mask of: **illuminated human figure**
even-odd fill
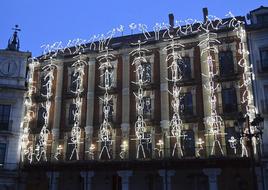
[[[201,155],[200,153],[203,149],[204,151],[203,143],[204,145],[204,142],[200,137],[196,143],[197,145],[197,152],[196,150],[197,156],[198,157],[202,156]]]
[[[237,140],[233,137],[235,136],[231,136],[229,140],[228,138],[228,141],[230,145],[230,147],[234,150],[234,154],[238,153],[237,152]]]

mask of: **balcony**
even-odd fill
[[[12,131],[12,127],[13,121],[11,120],[7,121],[0,121],[0,133],[11,133]]]

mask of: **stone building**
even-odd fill
[[[81,46],[72,47],[56,52],[51,52],[29,62],[29,77],[28,90],[25,101],[25,113],[21,146],[21,172],[20,181],[21,189],[54,189],[70,190],[74,189],[99,190],[103,189],[124,190],[144,189],[153,190],[164,189],[219,190],[256,189],[261,187],[260,175],[255,175],[255,167],[259,166],[259,153],[258,139],[254,138],[247,139],[246,133],[255,111],[252,100],[251,73],[249,68],[246,37],[243,22],[245,17],[232,17],[220,20],[210,20],[206,9],[204,9],[204,22],[178,27],[174,26],[174,15],[169,15],[170,27],[165,30],[154,31],[102,40]],[[245,114],[248,121],[239,127],[237,120],[239,113]]]
[[[268,120],[267,116],[268,112],[268,99],[267,95],[268,91],[268,74],[267,70],[268,58],[268,7],[260,7],[251,11],[248,16],[250,20],[250,24],[247,27],[248,44],[250,53],[250,60],[253,66],[254,71],[256,79],[254,83],[254,94],[255,102],[256,106],[264,119],[262,139],[262,145],[263,155],[262,164],[263,172],[262,170],[263,179],[266,179],[265,188],[268,189],[268,167],[267,163],[268,155],[268,138],[267,140],[268,133],[267,124]]]
[[[26,70],[27,60],[31,55],[31,53],[19,51],[19,40],[17,34],[18,29],[17,26],[14,29],[15,31],[13,35],[10,39],[8,43],[8,48],[0,50],[0,189],[6,190],[18,188],[16,187],[18,176],[18,169],[20,158],[19,142],[20,132],[20,127],[21,121],[23,114],[23,107],[24,94],[26,90]]]

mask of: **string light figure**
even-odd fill
[[[60,144],[59,146],[58,144],[57,151],[54,156],[54,157],[58,162],[59,158],[60,154],[61,155],[63,148]]]
[[[138,141],[136,156],[137,159],[141,158],[140,153],[141,150],[142,152],[142,157],[146,159],[146,156],[144,148],[144,143],[145,141],[147,145],[152,142],[151,141],[151,133],[147,136],[145,135],[147,127],[143,116],[145,103],[144,98],[144,91],[143,86],[148,82],[145,78],[144,76],[144,72],[143,63],[147,63],[145,56],[145,54],[150,50],[140,47],[146,43],[146,41],[142,43],[139,39],[137,43],[133,43],[132,45],[137,45],[138,47],[129,53],[130,55],[134,57],[133,61],[131,65],[134,65],[136,69],[135,71],[137,76],[137,80],[133,83],[137,85],[138,89],[137,93],[133,93],[136,99],[136,101],[137,119],[135,123],[135,131],[136,139],[133,139]]]
[[[181,88],[176,84],[181,80],[183,76],[183,72],[182,68],[186,66],[185,65],[181,56],[179,52],[178,51],[185,47],[183,45],[176,41],[179,38],[172,35],[170,35],[170,40],[169,38],[170,43],[162,50],[166,52],[167,52],[166,63],[172,62],[171,63],[166,69],[171,70],[171,79],[166,79],[169,81],[173,83],[172,92],[168,91],[172,96],[173,99],[171,103],[172,105],[173,110],[173,114],[172,118],[170,122],[171,132],[171,138],[175,138],[176,141],[173,147],[172,156],[174,157],[177,150],[177,154],[179,158],[183,156],[183,153],[181,145],[181,138],[186,136],[182,134],[183,124],[182,120],[180,116],[181,108],[181,97],[182,99]]]
[[[52,92],[52,88],[54,77],[54,70],[56,69],[56,65],[52,62],[54,61],[52,57],[51,57],[48,64],[43,67],[42,70],[44,74],[44,78],[45,84],[44,82],[43,87],[46,89],[45,94],[41,92],[41,96],[43,96],[46,100],[45,102],[41,104],[45,111],[44,111],[42,116],[44,120],[44,123],[39,134],[38,141],[36,146],[35,151],[36,160],[39,161],[42,159],[47,162],[47,153],[48,139],[50,132],[48,127],[49,127],[50,112],[51,104],[51,98],[53,94]]]
[[[124,142],[120,145],[121,149],[121,153],[120,151],[119,155],[121,159],[125,159],[127,155],[127,148],[128,146],[126,141],[122,141]]]
[[[254,106],[252,90],[251,91],[252,85],[252,81],[255,77],[253,72],[252,69],[252,65],[248,63],[248,58],[249,52],[247,49],[246,41],[247,42],[246,36],[246,32],[244,28],[244,22],[237,20],[230,12],[229,14],[232,18],[232,19],[229,24],[230,27],[234,28],[234,30],[239,40],[239,47],[238,52],[241,56],[240,60],[238,60],[238,64],[243,70],[243,75],[241,83],[239,86],[240,89],[244,89],[244,91],[242,95],[242,104],[244,104],[246,108],[246,112],[245,116],[248,116],[250,126],[246,127],[243,128],[243,134],[240,139],[240,143],[242,147],[242,152],[241,156],[247,156],[248,158],[248,153],[247,151],[246,144],[249,139],[246,136],[246,134],[253,134],[257,132],[258,132],[258,130],[256,126],[250,125],[253,120],[257,112],[256,107]],[[251,136],[252,140],[253,152],[255,154],[257,154],[257,148],[258,140],[255,136]]]
[[[72,113],[73,114],[74,122],[73,126],[71,130],[71,142],[67,144],[73,145],[73,149],[69,158],[70,160],[74,158],[73,157],[75,154],[75,159],[79,161],[79,146],[82,142],[81,141],[81,133],[80,122],[81,124],[80,118],[81,120],[82,102],[83,102],[82,93],[84,90],[83,84],[84,80],[84,75],[85,75],[84,71],[87,64],[86,60],[85,62],[86,56],[82,55],[80,51],[79,55],[75,56],[74,59],[78,59],[72,65],[73,69],[74,67],[73,77],[75,77],[75,81],[72,81],[75,86],[75,89],[71,91],[74,95],[75,93],[76,98],[73,99],[73,103],[75,106],[75,108]]]
[[[204,142],[200,137],[196,143],[197,147],[197,152],[196,150],[197,157],[200,157],[201,155],[200,153],[203,149],[204,151],[203,143],[204,145]]]
[[[99,159],[101,159],[104,152],[106,152],[107,155],[110,160],[111,158],[110,151],[110,147],[112,144],[112,129],[111,125],[109,121],[109,115],[112,109],[112,104],[111,106],[110,101],[113,101],[113,96],[109,95],[108,91],[112,88],[114,82],[113,75],[114,67],[111,62],[111,61],[115,59],[115,56],[109,52],[111,50],[107,47],[105,47],[105,49],[104,54],[98,57],[97,58],[100,64],[99,69],[103,71],[103,75],[99,76],[103,78],[103,86],[99,87],[105,90],[104,97],[99,99],[103,102],[103,112],[104,118],[99,131],[99,141],[97,142],[101,142],[102,147],[99,155]]]
[[[160,139],[157,144],[156,142],[156,145],[160,148],[155,148],[156,152],[157,150],[158,156],[159,158],[163,158],[164,154],[164,144],[163,140]]]
[[[217,90],[218,90],[220,86],[214,82],[214,78],[218,73],[214,67],[214,61],[212,55],[214,53],[218,53],[218,50],[216,44],[220,44],[220,42],[215,38],[217,38],[217,34],[216,33],[212,33],[208,30],[207,32],[201,35],[200,34],[200,38],[203,38],[198,45],[202,48],[201,55],[201,56],[205,54],[206,53],[207,55],[205,63],[207,66],[208,71],[208,75],[202,74],[203,76],[207,78],[207,82],[204,86],[204,88],[208,91],[209,95],[210,109],[210,115],[204,119],[208,127],[208,133],[205,135],[214,137],[211,151],[211,155],[214,155],[216,146],[218,146],[222,155],[224,155],[224,154],[219,138],[219,137],[225,133],[221,133],[221,129],[224,128],[224,123],[222,118],[218,115],[216,107],[217,107]]]
[[[85,152],[88,153],[89,157],[90,160],[94,160],[95,158],[94,159],[95,145],[93,144],[92,143],[89,147],[88,151]]]
[[[230,147],[234,150],[234,154],[238,153],[237,152],[237,141],[234,136],[231,136],[229,140],[228,140]]]

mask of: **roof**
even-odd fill
[[[260,6],[260,7],[251,11],[250,10],[250,14],[257,11],[264,9],[268,9],[268,7],[262,6]]]

